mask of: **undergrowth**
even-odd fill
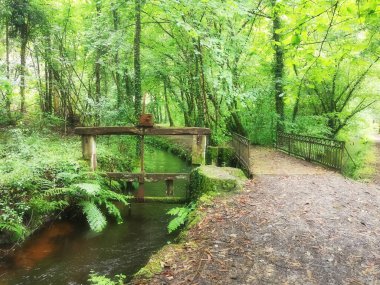
[[[118,185],[113,182],[111,190],[106,179],[96,173],[90,172],[87,162],[81,160],[81,146],[79,137],[65,137],[49,132],[38,132],[28,129],[0,129],[0,243],[21,241],[48,220],[59,216],[65,209],[71,209],[73,213],[79,213],[86,218],[91,229],[95,231],[100,231],[107,225],[107,215],[112,217],[119,223],[123,222],[118,208],[113,203],[117,201],[125,205],[128,203],[128,197],[118,192]],[[129,153],[125,152],[129,159],[123,159],[123,155],[114,154],[115,159],[106,159],[101,155],[101,166],[107,171],[131,169]],[[111,157],[112,149],[100,145],[99,152]],[[118,143],[114,148],[118,150]]]

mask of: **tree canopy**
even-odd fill
[[[156,122],[179,126],[205,126],[213,129],[212,143],[219,143],[232,131],[247,135],[256,143],[271,144],[276,130],[284,130],[336,138],[364,110],[379,109],[379,14],[380,9],[375,0],[365,1],[325,0],[321,1],[297,0],[282,1],[270,0],[245,1],[239,0],[182,0],[178,1],[72,0],[20,0],[14,1],[0,0],[1,14],[0,29],[3,41],[0,45],[0,90],[2,110],[0,120],[4,124],[17,122],[31,116],[57,119],[67,127],[79,125],[118,125],[135,123],[142,109],[141,104],[143,93],[147,98],[147,111],[154,114]]]

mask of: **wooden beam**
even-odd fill
[[[189,178],[189,173],[145,173],[144,175],[140,173],[116,172],[109,172],[105,175],[112,179],[118,180],[131,181],[140,181],[138,180],[142,178],[143,175],[145,183],[146,182],[153,182],[169,180],[183,179],[185,180]]]
[[[79,127],[75,129],[75,134],[82,135],[143,135],[143,128],[133,127]],[[144,135],[208,135],[211,133],[210,129],[206,128],[189,127],[179,128],[162,128],[155,127],[151,128],[145,128]]]

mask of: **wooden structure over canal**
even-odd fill
[[[137,127],[79,127],[75,129],[75,134],[82,136],[82,150],[83,158],[89,161],[91,169],[94,171],[97,167],[96,150],[96,136],[103,135],[130,135],[139,136],[142,138],[141,149],[141,173],[132,173],[126,172],[118,173],[110,172],[105,174],[111,179],[120,180],[129,182],[138,181],[140,186],[136,196],[138,200],[144,200],[144,182],[160,181],[165,180],[167,188],[166,194],[170,196],[173,195],[173,183],[175,179],[187,179],[189,175],[186,173],[145,173],[144,166],[144,136],[159,136],[182,135],[193,136],[192,149],[192,165],[201,165],[205,164],[206,157],[207,137],[211,132],[208,128],[187,127],[183,128],[174,128],[152,127],[139,126]]]

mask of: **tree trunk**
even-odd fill
[[[21,46],[20,57],[21,61],[20,74],[20,94],[21,102],[20,109],[21,113],[25,113],[26,112],[25,99],[25,83],[26,63],[26,50],[28,39],[27,40],[27,35],[26,33],[22,33],[21,40]]]
[[[6,77],[9,82],[10,80],[10,52],[9,33],[9,24],[7,19],[6,26]],[[13,121],[12,120],[11,111],[10,91],[11,90],[7,89],[6,94],[6,111],[9,122]]]
[[[101,53],[102,53],[101,48],[97,47],[96,53],[95,72],[95,102],[98,104],[100,102],[101,92],[101,63],[100,65]],[[99,21],[101,10],[100,2],[96,0],[96,4],[97,20]],[[100,125],[100,119],[99,115],[96,115],[95,121],[96,125]]]
[[[119,70],[119,56],[118,49],[115,53],[114,57],[115,67],[115,83],[117,91],[117,103],[119,109],[124,103],[125,105],[124,99],[124,95],[122,91],[121,84],[121,78]],[[112,3],[112,13],[114,29],[114,32],[117,32],[119,28],[119,17],[117,9],[115,6],[115,3]]]
[[[142,101],[141,86],[141,69],[140,54],[141,32],[141,0],[135,0],[135,24],[134,47],[134,95],[135,119],[138,123],[142,110],[142,104],[141,99]],[[142,137],[138,136],[136,147],[136,153],[139,157],[139,155],[143,155],[142,150],[142,146],[143,142]]]
[[[135,24],[134,47],[134,89],[135,111],[136,121],[139,117],[141,115],[142,105],[141,101],[142,97],[141,92],[141,70],[140,53],[141,31],[141,0],[135,0]]]
[[[207,100],[205,83],[204,68],[202,50],[200,40],[200,38],[198,38],[197,46],[199,62],[199,78],[201,98],[202,103],[202,107],[203,107],[201,111],[204,113],[204,125],[209,128],[209,122],[208,105]]]
[[[168,120],[169,120],[170,127],[173,127],[174,125],[174,124],[171,114],[168,100],[167,91],[167,80],[168,79],[164,78],[164,91],[165,105],[168,116]]]
[[[279,120],[277,126],[277,131],[282,131],[284,128],[284,102],[283,98],[284,94],[283,85],[284,61],[284,52],[282,47],[280,44],[281,39],[281,35],[276,31],[281,28],[280,16],[279,16],[277,7],[276,6],[276,0],[271,0],[273,11],[273,30],[274,52],[275,50],[274,59],[274,78],[275,96],[276,112],[278,116]]]

